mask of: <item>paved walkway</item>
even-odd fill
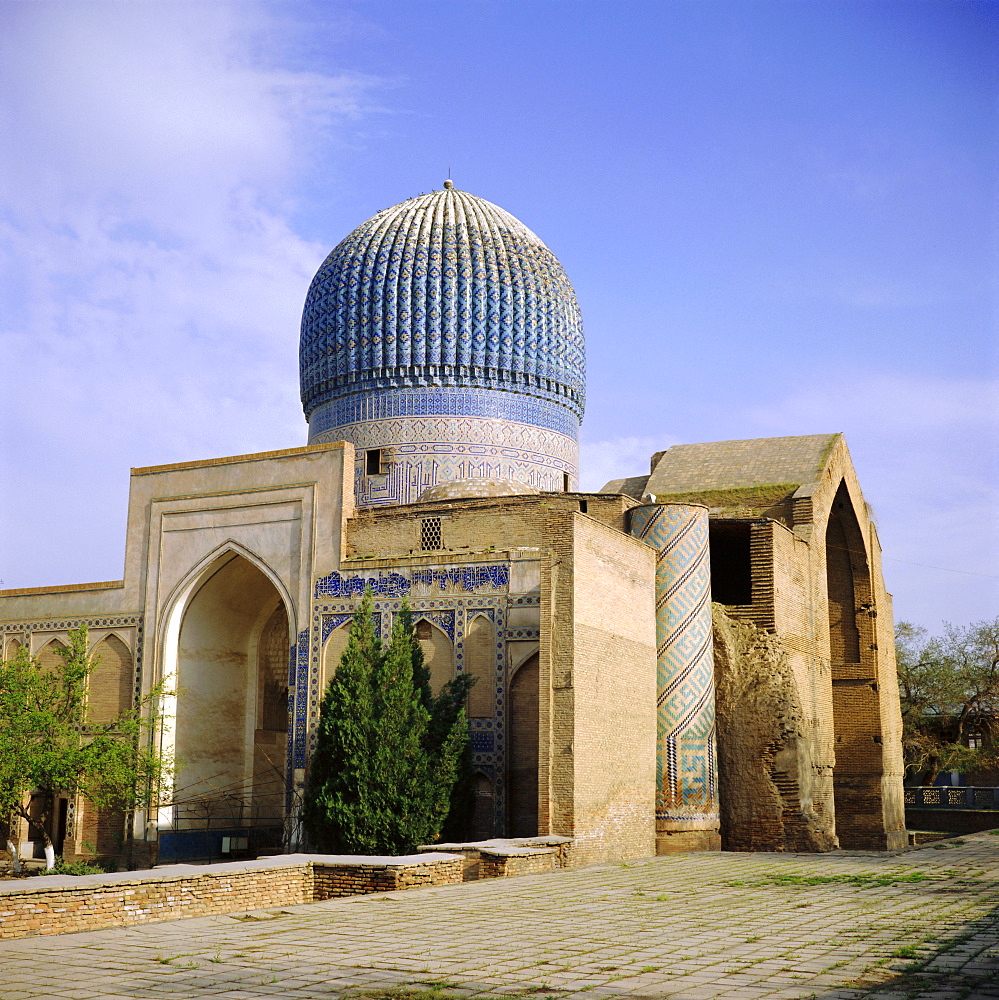
[[[260,1000],[265,997],[316,1000],[342,996],[431,1000],[488,996],[603,1000],[614,997],[706,1000],[908,998],[999,998],[999,835],[977,834],[888,857],[867,854],[787,855],[706,854],[673,856],[574,871],[346,899],[228,916],[209,917],[0,944],[0,999],[77,998]]]

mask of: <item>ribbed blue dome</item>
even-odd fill
[[[444,190],[421,195],[379,213],[349,234],[326,258],[310,286],[303,313],[300,348],[301,392],[307,419],[320,406],[360,394],[421,387],[452,387],[497,390],[560,404],[566,419],[577,425],[583,414],[585,366],[582,322],[575,295],[563,268],[541,240],[514,217],[487,201],[448,186]]]

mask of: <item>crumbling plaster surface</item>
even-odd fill
[[[807,724],[795,679],[779,639],[749,623],[731,619],[720,605],[713,605],[713,625],[722,843],[725,850],[756,851],[824,851],[838,847],[832,810],[816,781]]]

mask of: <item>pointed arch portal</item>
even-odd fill
[[[213,856],[223,852],[222,837],[236,838],[240,849],[256,850],[280,839],[284,816],[288,714],[288,653],[291,640],[287,608],[276,586],[263,570],[241,554],[229,551],[212,563],[178,603],[170,620],[176,642],[165,668],[175,688],[172,717],[167,720],[177,764],[171,807],[160,813],[174,832],[161,837],[161,857],[176,859]]]

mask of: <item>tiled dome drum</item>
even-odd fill
[[[357,499],[361,505],[408,503],[439,481],[476,478],[517,480],[544,491],[574,487],[578,468],[578,433],[584,405],[584,344],[579,306],[564,270],[542,241],[514,217],[490,203],[446,184],[444,190],[416,197],[379,213],[354,231],[329,254],[311,284],[303,313],[300,353],[302,398],[312,443],[347,439],[358,448]]]

